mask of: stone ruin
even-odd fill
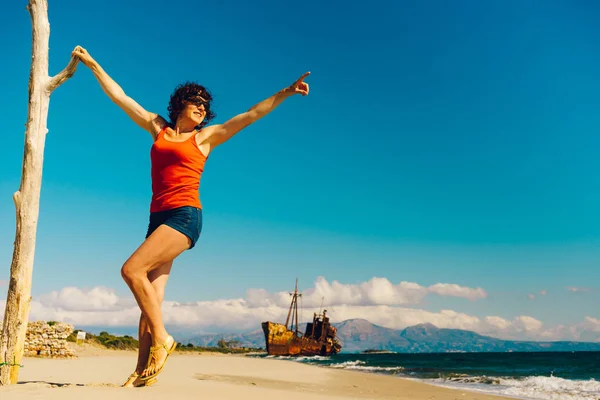
[[[74,331],[73,325],[57,322],[48,323],[44,321],[37,321],[28,323],[26,334],[24,350],[24,356],[36,356],[56,358],[68,358],[75,357],[74,352],[68,347],[66,338]]]

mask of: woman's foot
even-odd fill
[[[147,381],[153,378],[161,372],[169,355],[174,351],[177,345],[172,336],[169,335],[165,341],[161,344],[159,344],[150,348],[150,353],[146,369],[141,373],[140,379]]]
[[[121,386],[124,387],[137,387],[142,386],[145,384],[140,378],[140,374],[136,372],[133,372],[128,378],[126,382]]]
[[[147,381],[142,380],[140,375],[137,371],[133,373],[132,373],[127,380],[122,386],[123,387],[135,387],[150,386],[156,383],[157,379],[156,377],[146,380]]]

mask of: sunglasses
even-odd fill
[[[198,95],[193,95],[195,96],[191,96],[185,99],[185,102],[199,106],[199,105],[203,105],[207,106],[208,104],[208,102],[202,97]]]

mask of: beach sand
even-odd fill
[[[151,387],[135,388],[120,388],[119,386],[133,370],[136,358],[135,351],[114,351],[91,347],[85,348],[78,346],[78,359],[57,359],[25,358],[19,376],[20,384],[0,387],[0,400],[36,399],[53,400],[76,399],[80,400],[159,399],[171,400],[180,399],[281,399],[289,400],[326,399],[399,399],[434,400],[497,400],[501,397],[439,387],[396,377],[306,365],[294,361],[223,355],[174,353],[169,359],[166,366],[157,383]]]

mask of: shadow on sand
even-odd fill
[[[112,384],[106,383],[92,383],[88,384],[76,383],[55,382],[45,381],[20,381],[16,384],[20,385],[35,384],[40,384],[49,386],[55,388],[78,387],[119,387],[119,385]]]

